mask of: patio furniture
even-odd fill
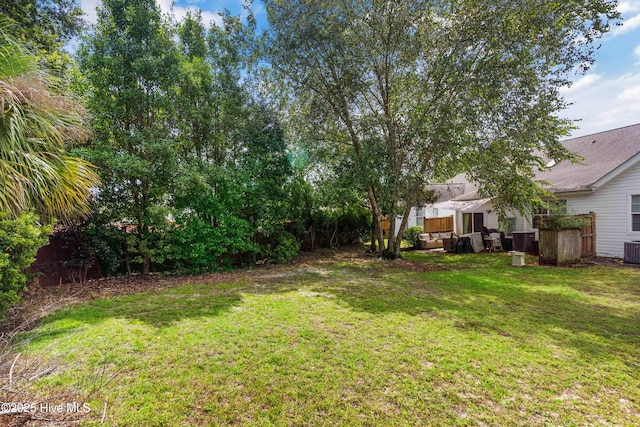
[[[492,249],[492,251],[501,251],[503,250],[500,233],[495,232],[493,232],[489,234],[489,238],[490,242],[489,244]]]

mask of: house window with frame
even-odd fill
[[[517,219],[514,217],[510,217],[506,219],[505,227],[506,225],[506,235],[511,237],[513,233],[516,229],[517,223]]]
[[[631,231],[637,232],[640,231],[640,195],[631,195]]]
[[[424,225],[425,209],[421,207],[420,208],[416,208],[416,226],[418,226],[423,227]]]
[[[463,213],[463,234],[475,232],[481,232],[484,225],[484,217],[483,213]]]

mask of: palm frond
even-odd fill
[[[56,93],[53,89],[56,85],[55,79],[39,68],[36,60],[27,50],[3,31],[0,24],[0,208],[8,211],[15,215],[26,209],[33,209],[47,219],[65,220],[88,213],[90,190],[100,182],[92,164],[66,154],[66,145],[69,141],[83,138],[88,134],[82,123],[83,108],[70,98]]]

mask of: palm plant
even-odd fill
[[[17,41],[6,33],[0,25],[0,208],[16,215],[27,209],[33,209],[45,220],[57,219],[64,221],[87,213],[89,209],[90,191],[100,180],[89,162],[67,155],[66,145],[69,141],[76,140],[87,135],[82,123],[82,107],[67,96],[55,93],[56,80],[39,66],[36,58]]]

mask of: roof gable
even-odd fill
[[[548,182],[552,190],[557,193],[590,190],[594,189],[603,184],[613,177],[617,176],[617,172],[631,166],[640,160],[640,124],[634,125],[571,139],[564,141],[563,146],[584,159],[579,163],[572,163],[568,161],[561,162],[547,170],[537,174],[538,179]]]

